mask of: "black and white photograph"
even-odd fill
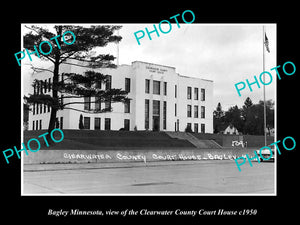
[[[0,162],[2,203],[0,217],[5,223],[98,224],[192,224],[237,224],[272,223],[286,218],[292,220],[297,218],[298,209],[293,202],[297,195],[297,177],[299,155],[296,144],[298,129],[297,47],[296,4],[289,3],[247,2],[232,3],[228,2],[197,2],[193,5],[162,2],[72,2],[26,2],[5,6],[2,15],[2,66],[1,111],[0,124],[2,129]]]
[[[193,23],[194,13],[186,9],[184,16],[177,17],[179,22],[164,20],[158,24],[145,23],[135,24],[21,24],[22,51],[15,55],[17,63],[21,64],[22,80],[22,91],[23,143],[27,144],[27,155],[23,150],[22,165],[22,195],[192,195],[246,195],[276,196],[276,140],[276,68],[277,27],[275,23],[233,24],[205,24]],[[285,72],[291,74],[295,65],[288,61],[284,66]],[[293,140],[285,140],[289,149]]]

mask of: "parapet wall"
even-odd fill
[[[24,164],[32,164],[55,163],[90,163],[129,162],[137,162],[164,161],[189,160],[233,160],[244,155],[244,158],[247,153],[250,157],[254,157],[253,149],[248,148],[222,149],[198,149],[194,149],[156,150],[158,149],[152,150],[96,150],[41,150],[35,153],[29,152],[27,156],[24,154],[23,158]]]

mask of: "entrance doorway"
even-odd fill
[[[160,117],[158,116],[153,116],[153,131],[159,131],[160,129]]]

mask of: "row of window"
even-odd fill
[[[44,81],[42,80],[37,81],[34,85],[34,94],[38,94],[37,95],[45,93],[50,92],[51,88],[51,78],[47,79],[49,80],[45,79]]]
[[[34,85],[34,94],[41,94],[45,93],[50,92],[51,88],[51,78],[47,78],[49,79],[42,80],[38,80]],[[107,75],[107,81],[105,84],[105,86],[106,90],[111,89],[112,80],[112,76],[111,75]],[[130,92],[131,86],[131,79],[129,78],[125,78],[125,91]],[[101,84],[102,83],[98,84],[98,88],[102,89],[101,88]],[[62,81],[64,80],[63,76],[61,77]]]
[[[101,118],[97,117],[94,117],[94,129],[96,130],[100,130],[101,128]],[[90,122],[91,122],[91,118],[89,117],[84,117],[83,120],[84,129],[91,129]],[[104,130],[111,130],[111,118],[104,118]],[[124,125],[123,129],[129,131],[130,127],[130,120],[128,119],[124,119]]]
[[[187,105],[187,117],[192,117],[192,105]],[[199,109],[198,105],[194,105],[194,118],[199,118],[198,109]],[[205,118],[205,106],[201,106],[200,118]],[[175,105],[175,109],[177,108]]]
[[[192,87],[188,86],[187,89],[187,99],[192,99]],[[196,86],[194,89],[194,100],[199,100],[199,90]],[[201,88],[201,94],[200,99],[201,101],[205,101],[205,89]]]
[[[34,103],[33,106],[33,115],[37,114],[41,113],[39,114],[50,112],[50,106],[45,104],[39,103]]]
[[[50,112],[50,108],[51,108],[49,105],[41,103],[34,103],[33,106],[32,110],[33,114],[33,115],[38,114],[40,114]],[[64,104],[63,103],[64,96],[62,94],[61,97],[59,99],[60,104]]]
[[[42,94],[48,92],[50,92],[51,86],[51,78],[49,78],[47,82],[47,78],[43,81],[41,80],[34,84],[34,94]],[[160,81],[153,80],[153,94],[161,95],[160,94],[160,89],[161,89],[160,85]],[[129,93],[131,90],[131,79],[129,78],[125,78],[125,91]],[[106,90],[111,89],[112,80],[112,76],[108,75],[107,74]],[[146,78],[145,83],[145,93],[150,93],[150,80]],[[187,89],[187,99],[192,99],[192,87],[188,86]],[[194,100],[198,100],[199,98],[199,88],[195,87],[194,90]],[[201,94],[200,99],[201,101],[205,101],[205,89],[201,88]],[[163,82],[163,95],[167,95],[167,82]],[[175,85],[175,98],[177,98],[177,85]],[[100,83],[100,87],[101,89],[101,85]]]
[[[153,80],[153,94],[160,95],[161,86],[161,82],[159,81]],[[145,81],[145,93],[149,94],[150,92],[150,81],[151,80],[147,79]],[[194,100],[199,100],[199,88],[195,87],[194,90]],[[192,99],[192,87],[187,87],[187,99]],[[200,99],[201,101],[205,101],[205,89],[203,88],[201,88],[201,94]],[[163,82],[163,95],[167,95],[167,82]],[[177,98],[177,85],[175,85],[175,98]]]
[[[199,118],[199,106],[198,105],[194,105],[194,118]],[[187,117],[192,117],[192,105],[187,105]],[[200,116],[201,116],[200,118],[205,118],[205,106],[201,106],[201,112]],[[175,102],[175,116],[177,116],[177,105]]]
[[[201,130],[199,131],[198,127],[198,123],[194,123],[194,127],[192,130],[192,123],[187,123],[187,129],[191,130],[195,133],[200,133],[198,132],[205,133],[205,124],[201,123],[200,126],[201,126]]]
[[[91,99],[91,97],[84,97],[84,110],[90,111],[91,110],[92,110],[91,104],[94,102]],[[102,103],[100,98],[99,97],[95,97],[95,102],[94,100],[95,106],[94,104],[95,110],[101,110],[101,103]],[[124,113],[130,113],[130,100],[126,100],[124,103]],[[111,109],[111,102],[109,101],[104,101],[105,106],[105,109]]]
[[[32,121],[32,130],[41,130],[43,129],[42,124],[42,120],[40,119],[41,120],[36,120]],[[101,118],[97,117],[95,117],[94,120],[94,129],[96,130],[100,130],[101,126]],[[91,119],[90,117],[84,117],[83,120],[84,129],[91,129],[90,123]],[[111,130],[111,119],[109,118],[104,118],[104,130]],[[63,129],[63,117],[58,118],[60,119],[56,118],[56,120],[55,127],[58,128]],[[130,120],[128,119],[124,119],[124,128],[122,129],[130,131],[129,130],[130,128]]]
[[[200,133],[205,133],[205,124],[203,123],[200,124],[200,128],[201,128],[199,131],[198,123],[194,123],[194,129],[192,129],[192,123],[187,123],[186,128],[188,130],[190,130],[196,133],[202,132]],[[177,119],[177,121],[175,123],[175,131],[179,131],[179,119]]]
[[[33,119],[32,124],[32,130],[41,130],[43,129],[42,124],[42,120],[40,119],[41,120],[36,120],[34,121]],[[56,118],[55,127],[58,128],[63,129],[63,117],[60,117],[60,119]]]
[[[154,80],[153,81],[153,94],[161,95],[160,94],[160,83],[162,82]],[[145,81],[145,93],[150,93],[150,81],[151,80],[147,79]],[[167,82],[163,82],[163,95],[167,95]]]

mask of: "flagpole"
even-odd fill
[[[264,109],[264,141],[266,147],[267,145],[267,141],[266,124],[266,106],[265,89],[265,85],[263,85],[263,93]],[[265,46],[264,47],[265,43],[265,27],[263,24],[263,45],[262,43],[263,51],[263,73],[265,70],[265,48],[264,50]],[[263,83],[265,83],[265,74],[264,72],[263,79]]]

